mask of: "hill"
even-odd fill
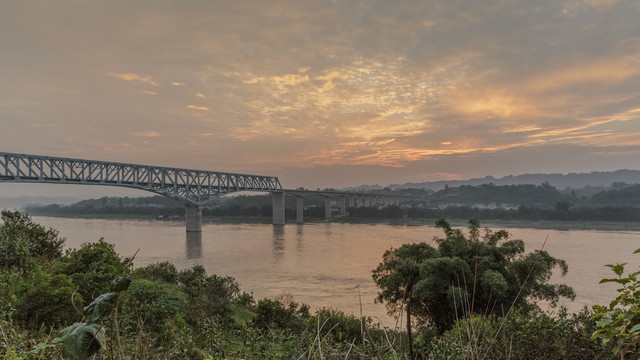
[[[412,182],[401,184],[392,184],[387,187],[394,189],[413,188],[422,188],[437,191],[444,189],[445,186],[456,187],[467,185],[477,186],[485,184],[504,185],[524,185],[528,184],[539,185],[544,183],[548,183],[558,189],[570,188],[574,189],[588,187],[606,187],[611,186],[615,183],[640,184],[640,170],[630,170],[625,169],[609,172],[572,173],[566,174],[553,173],[547,174],[532,174],[510,175],[500,178],[496,178],[492,176],[488,176],[481,178],[474,178],[466,180],[453,180],[426,182]],[[373,188],[379,188],[379,185],[373,185]],[[359,191],[363,187],[358,187]]]

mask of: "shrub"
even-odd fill
[[[0,268],[11,268],[16,267],[25,268],[25,267],[30,258],[37,258],[39,262],[48,263],[61,257],[65,238],[58,238],[58,232],[53,229],[46,229],[42,226],[33,222],[30,217],[17,211],[2,210],[0,217],[3,223],[0,226]]]
[[[177,283],[178,275],[178,271],[174,265],[166,261],[148,265],[137,269],[133,272],[138,276],[148,280],[161,281],[173,284]]]
[[[597,320],[597,325],[598,329],[593,333],[593,337],[601,340],[604,345],[610,345],[616,355],[618,353],[623,360],[628,353],[634,354],[638,356],[640,349],[640,278],[639,280],[640,271],[636,271],[623,276],[626,263],[613,265],[606,265],[615,273],[616,277],[612,278],[602,279],[599,283],[614,282],[622,286],[617,290],[620,295],[610,302],[609,306],[596,305],[592,308],[596,311],[592,318]],[[640,249],[637,249],[634,254],[640,253]]]
[[[115,252],[114,245],[106,242],[101,238],[98,242],[82,244],[80,249],[69,250],[57,265],[56,270],[60,273],[70,276],[85,301],[89,302],[100,294],[108,292],[110,287],[111,282],[115,277],[127,272],[130,262],[128,259],[122,260],[119,255]]]

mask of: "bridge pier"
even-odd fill
[[[330,219],[331,217],[331,198],[329,197],[325,197],[325,202],[324,200],[325,208],[325,219]]]
[[[202,209],[198,205],[187,204],[185,207],[185,223],[187,232],[202,232]]]
[[[285,225],[285,192],[272,192],[272,225]]]
[[[345,214],[347,213],[346,199],[345,195],[341,195],[340,200],[340,214],[344,215]]]

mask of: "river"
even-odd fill
[[[312,223],[300,225],[205,223],[201,234],[186,233],[183,222],[132,220],[59,218],[35,216],[32,220],[47,227],[54,227],[67,239],[66,248],[79,248],[83,242],[95,242],[102,237],[108,242],[115,244],[116,251],[122,256],[132,256],[136,251],[135,267],[168,260],[181,270],[201,263],[210,274],[227,275],[235,278],[243,291],[252,292],[256,299],[289,295],[299,302],[307,303],[313,308],[328,307],[359,315],[361,304],[363,314],[378,319],[386,326],[394,325],[383,305],[374,303],[377,290],[370,273],[380,262],[385,250],[407,243],[422,242],[433,243],[434,236],[441,236],[442,232],[432,226],[396,226],[381,224]],[[606,304],[617,295],[614,284],[598,284],[599,280],[614,274],[603,265],[627,262],[629,269],[637,270],[640,265],[640,255],[632,255],[633,251],[640,247],[640,231],[556,230],[521,228],[507,228],[513,237],[524,240],[527,251],[543,247],[553,256],[568,261],[569,273],[564,277],[554,275],[552,281],[570,284],[578,294],[575,302],[563,301],[564,305],[571,311],[578,311],[585,305]]]

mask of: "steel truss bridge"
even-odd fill
[[[192,206],[203,206],[210,202],[217,196],[240,191],[257,191],[282,192],[283,189],[277,177],[185,169],[89,160],[0,152],[0,182],[17,182],[96,185],[118,186],[139,189],[174,198]]]

